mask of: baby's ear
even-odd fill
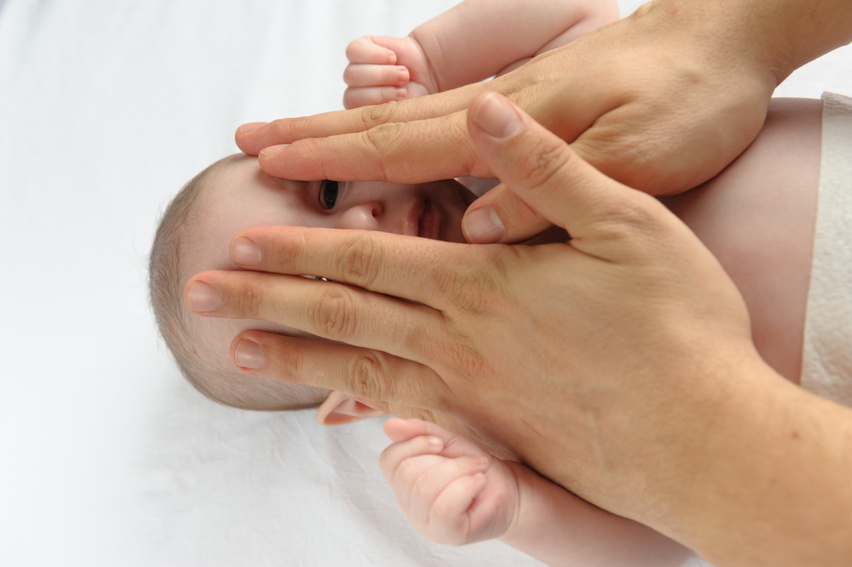
[[[369,400],[354,397],[339,391],[332,391],[324,402],[317,408],[317,421],[323,425],[338,425],[347,424],[367,418],[387,415],[384,411],[374,408]]]

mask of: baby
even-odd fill
[[[185,186],[166,210],[155,238],[150,257],[150,295],[159,327],[183,374],[197,389],[215,401],[239,408],[259,410],[285,410],[316,406],[326,399],[328,393],[317,389],[245,376],[234,369],[228,358],[228,348],[233,337],[243,329],[254,328],[297,334],[295,330],[276,327],[260,321],[233,321],[201,319],[188,312],[183,305],[183,286],[191,275],[204,269],[235,269],[228,257],[228,245],[234,234],[249,227],[269,225],[291,225],[372,230],[462,242],[461,217],[475,196],[456,181],[441,181],[417,185],[403,185],[377,182],[299,182],[272,178],[260,170],[256,159],[237,154],[225,158],[208,167]]]
[[[186,378],[205,395],[221,403],[245,409],[278,410],[318,407],[318,420],[325,424],[340,424],[381,414],[366,400],[305,386],[244,375],[228,359],[229,345],[239,332],[252,328],[299,335],[298,331],[259,321],[196,317],[184,308],[182,292],[192,274],[209,269],[235,269],[228,256],[228,243],[237,232],[253,226],[294,225],[375,230],[463,243],[459,220],[475,195],[453,180],[408,186],[379,182],[290,181],[273,178],[260,170],[256,159],[239,154],[220,160],[198,175],[179,193],[165,213],[153,245],[150,264],[151,297],[160,330]],[[666,201],[718,257],[747,300],[757,347],[766,360],[790,380],[798,381],[814,226],[820,147],[820,101],[776,101],[761,135],[735,163],[704,186]],[[445,543],[465,543],[496,536],[546,562],[583,553],[587,565],[596,556],[602,564],[640,564],[638,558],[647,554],[650,565],[680,564],[686,551],[645,527],[598,510],[519,465],[493,458],[471,443],[436,426],[413,420],[390,420],[385,428],[394,443],[382,457],[382,468],[400,497],[400,504],[418,528],[428,536]],[[450,491],[425,486],[416,480],[434,467],[451,472],[425,474]],[[418,499],[405,497],[413,484],[419,486]],[[531,547],[519,533],[535,537]],[[527,522],[535,521],[538,527],[531,531]]]
[[[369,401],[320,389],[244,375],[233,367],[227,355],[232,338],[246,328],[293,334],[300,332],[258,321],[198,318],[183,307],[183,286],[191,275],[207,269],[235,269],[228,257],[228,244],[235,233],[256,225],[295,225],[376,230],[464,243],[460,227],[461,215],[477,195],[453,180],[409,186],[379,182],[291,181],[272,178],[260,170],[255,159],[236,154],[217,162],[193,179],[177,196],[164,215],[151,252],[151,296],[160,330],[186,378],[202,393],[221,403],[245,409],[281,410],[316,407],[319,422],[334,425],[380,414]],[[735,163],[703,187],[663,201],[689,225],[719,259],[744,295],[751,316],[755,344],[767,362],[790,380],[799,381],[820,166],[821,101],[775,101],[761,136]],[[496,459],[470,442],[439,427],[415,420],[389,420],[384,428],[394,443],[382,455],[382,471],[393,485],[401,507],[420,531],[439,542],[459,544],[496,537],[546,562],[591,565],[679,565],[688,553],[682,547],[645,527],[590,506],[521,465]],[[347,52],[351,62],[346,73],[346,106],[397,99],[454,86],[500,72],[543,50],[614,17],[605,2],[588,3],[581,17],[551,28],[550,35],[529,28],[525,30],[526,49],[513,51],[501,42],[501,57],[468,67],[464,58],[448,72],[447,53],[457,52],[484,60],[495,51],[483,37],[515,38],[510,32],[500,37],[494,25],[525,21],[512,11],[531,13],[527,3],[497,2],[479,8],[494,33],[477,35],[461,23],[477,15],[470,8],[481,3],[470,0],[418,28],[409,38],[371,38],[354,41]],[[456,45],[438,57],[434,46]],[[540,1],[535,6],[542,11],[555,3]],[[463,39],[472,42],[470,50],[459,43]],[[601,16],[591,4],[605,7]]]
[[[212,399],[240,408],[276,410],[315,406],[325,398],[325,392],[249,378],[232,369],[225,356],[230,339],[244,326],[226,322],[200,321],[188,315],[180,302],[180,284],[190,274],[206,269],[233,267],[226,253],[231,235],[249,226],[286,224],[379,230],[464,243],[459,223],[465,208],[476,196],[454,180],[406,187],[394,184],[330,181],[307,183],[277,180],[265,176],[251,159],[233,155],[210,166],[187,185],[168,208],[157,233],[151,256],[151,296],[160,329],[185,376],[195,387]],[[618,18],[618,6],[615,0],[533,0],[521,3],[508,0],[467,0],[415,29],[408,38],[366,38],[354,41],[346,51],[352,63],[346,70],[346,106],[378,103],[455,87],[506,72],[536,55],[563,44]],[[270,329],[269,325],[254,321],[249,328]],[[474,182],[477,194],[489,186]],[[496,48],[491,39],[501,37]]]

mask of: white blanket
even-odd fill
[[[535,562],[495,541],[455,550],[422,539],[401,515],[378,469],[377,456],[386,444],[377,421],[328,430],[315,424],[312,412],[261,414],[219,408],[197,394],[180,377],[155,332],[146,297],[146,257],[159,213],[182,184],[211,161],[235,151],[232,134],[239,123],[341,108],[344,50],[349,40],[364,34],[401,34],[452,5],[454,0],[409,1],[387,0],[0,0],[0,376],[0,563],[4,566],[252,566],[307,565],[531,565]],[[818,97],[823,90],[852,94],[852,58],[847,48],[796,75],[781,93]],[[630,13],[640,2],[623,0],[623,13]]]

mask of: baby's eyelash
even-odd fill
[[[333,209],[337,202],[339,191],[339,186],[338,181],[326,180],[321,183],[318,196],[320,204],[324,209]]]

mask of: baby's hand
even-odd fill
[[[442,544],[461,545],[499,537],[507,532],[515,518],[518,507],[517,483],[509,467],[468,440],[433,424],[414,419],[407,420],[391,419],[385,423],[384,431],[394,443],[381,453],[380,462],[384,476],[392,485],[401,509],[418,530],[430,539]]]
[[[419,44],[411,37],[402,38],[381,36],[369,36],[351,41],[346,50],[346,56],[350,63],[344,71],[344,80],[347,86],[344,96],[344,105],[348,109],[430,94],[437,91],[427,60]]]

